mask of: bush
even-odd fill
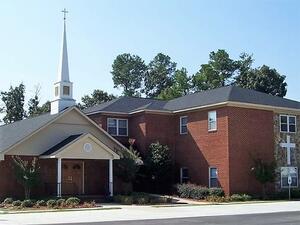
[[[21,206],[22,202],[23,201],[17,200],[12,202],[12,206],[17,207]]]
[[[57,205],[57,206],[62,207],[64,206],[66,201],[64,200],[66,199],[59,199],[56,201]]]
[[[13,202],[13,198],[7,198],[5,199],[4,199],[3,203],[6,205],[14,203]]]
[[[76,197],[72,197],[68,198],[65,202],[66,205],[70,207],[75,207],[79,205],[80,203],[80,199]]]
[[[114,197],[114,201],[119,203],[129,205],[133,204],[133,196],[125,195],[118,195]]]
[[[250,195],[244,194],[234,194],[230,196],[230,201],[250,201],[252,198]]]
[[[208,196],[204,199],[206,199],[206,201],[213,202],[219,202],[217,203],[225,202],[229,202],[230,200],[230,198],[222,196],[220,196],[222,197],[218,196],[210,195],[212,196]]]
[[[193,184],[187,183],[189,184],[177,184],[176,188],[177,190],[178,195],[183,198],[188,198],[201,200],[199,199],[206,199],[206,197],[211,196],[223,197],[225,195],[223,190],[220,188],[209,188]]]
[[[45,200],[39,200],[36,202],[36,206],[39,207],[47,206],[47,204]]]
[[[221,197],[225,196],[225,194],[223,190],[224,189],[218,188],[210,188],[209,191],[209,195],[212,196],[216,196]]]
[[[32,200],[28,199],[26,200],[24,200],[21,205],[21,207],[26,208],[30,208],[34,206],[34,204]]]
[[[56,200],[52,199],[51,199],[46,202],[48,203],[46,203],[48,208],[54,208],[58,205],[57,204]]]

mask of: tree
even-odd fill
[[[253,159],[253,163],[254,165],[251,169],[252,172],[257,180],[258,181],[262,184],[262,194],[263,198],[265,198],[266,192],[266,187],[267,183],[275,182],[274,181],[276,176],[275,171],[276,166],[275,162],[269,162],[271,163],[265,162],[259,158],[255,159]]]
[[[275,69],[271,69],[271,68],[265,65],[262,65],[264,66],[254,69],[249,69],[248,71],[241,73],[238,77],[237,75],[235,85],[245,88],[251,89],[269,94],[276,96],[283,97],[285,96],[287,91],[286,86],[287,88],[287,84],[285,81],[285,77],[284,75],[280,75]]]
[[[116,161],[115,165],[116,167],[115,174],[118,178],[124,182],[123,187],[126,190],[122,190],[127,193],[128,193],[132,191],[132,184],[135,180],[138,171],[142,161],[139,152],[135,151],[133,147],[135,140],[133,139],[129,139],[129,144],[130,144],[129,148],[129,152],[127,151],[122,152],[121,155],[122,155],[121,159]],[[124,187],[125,185],[129,186],[127,190]]]
[[[116,98],[117,97],[111,94],[108,94],[107,92],[97,89],[95,89],[92,93],[91,95],[84,95],[81,99],[81,100],[83,104],[79,104],[79,106],[82,110],[83,109],[97,105],[105,102],[110,101]]]
[[[9,91],[5,92],[1,92],[1,98],[5,106],[3,110],[5,114],[4,118],[3,119],[4,123],[11,123],[16,121],[21,120],[25,117],[26,114],[24,108],[24,101],[25,87],[23,83],[22,82],[19,86],[15,87],[10,86]]]
[[[36,87],[35,85],[35,93],[33,97],[29,99],[28,104],[28,116],[31,117],[37,116],[42,114],[45,113],[50,112],[50,105],[51,105],[50,101],[45,102],[42,106],[38,106],[40,105],[40,92],[41,88],[38,84]]]
[[[174,80],[172,86],[168,87],[161,92],[158,97],[160,99],[168,100],[183,96],[189,93],[191,88],[190,79],[185,68],[181,68],[180,70],[176,70],[174,76]]]
[[[36,156],[31,162],[24,160],[23,160],[18,156],[13,156],[14,165],[15,171],[15,175],[18,182],[23,186],[25,194],[25,199],[30,199],[31,189],[39,184],[39,168]]]
[[[228,53],[224,50],[219,50],[216,52],[212,51],[209,55],[209,62],[206,64],[202,64],[200,69],[197,73],[193,75],[192,80],[194,88],[197,91],[213,89],[231,84],[232,79],[235,72],[237,68],[236,62],[230,58]]]
[[[145,162],[146,171],[148,178],[151,182],[150,183],[154,186],[154,190],[157,192],[161,192],[168,191],[172,182],[172,165],[173,167],[171,154],[168,146],[166,145],[161,145],[157,140],[157,142],[150,144],[148,154],[146,157]]]
[[[143,79],[147,68],[144,62],[139,56],[126,53],[120,55],[118,55],[114,61],[112,65],[112,78],[114,83],[114,87],[122,87],[123,89],[123,95],[128,96],[139,96],[140,94],[140,87],[141,89]]]
[[[146,92],[147,97],[156,97],[165,89],[169,87],[173,84],[174,73],[176,69],[176,63],[171,61],[170,57],[159,52],[149,64],[147,73],[145,77],[144,84],[145,88],[144,89],[145,94]]]

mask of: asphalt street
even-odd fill
[[[59,224],[62,225],[184,225],[230,225],[300,225],[300,212],[281,212],[279,213],[255,214],[242,215],[226,216],[219,216],[197,217],[186,218],[168,219],[144,220],[127,221],[109,222],[104,222],[82,223],[71,223]]]

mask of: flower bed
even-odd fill
[[[62,209],[83,208],[92,208],[96,207],[96,205],[95,201],[84,202],[79,199],[80,198],[74,197],[69,197],[71,198],[63,199],[64,198],[57,199],[39,200],[35,200],[27,199],[22,201],[20,200],[15,200],[11,198],[7,198],[0,204],[0,208],[11,210],[15,210],[34,209]]]

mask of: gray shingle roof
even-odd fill
[[[242,88],[234,86],[227,86],[211,90],[199,92],[191,94],[171,100],[167,101],[143,98],[129,97],[121,97],[117,99],[84,110],[84,113],[88,114],[100,112],[129,113],[144,109],[153,110],[159,110],[167,112],[171,112],[195,107],[203,106],[225,102],[229,101],[233,102],[244,103],[248,103],[278,107],[300,109],[300,102],[295,101],[279,97],[274,96],[260,92],[252,90]]]
[[[79,134],[75,135],[71,135],[62,141],[48,149],[48,150],[40,155],[44,156],[48,156],[62,148],[76,139],[82,135],[83,134]]]
[[[26,119],[9,124],[0,126],[0,152],[2,152],[13,145],[20,141],[35,131],[42,127],[55,118],[61,114],[50,115],[52,114],[48,113],[32,118]]]

